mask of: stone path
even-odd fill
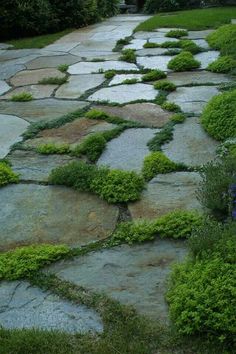
[[[120,15],[95,25],[72,32],[50,45],[42,49],[7,50],[7,45],[0,44],[0,158],[7,158],[15,172],[20,174],[20,183],[0,188],[0,249],[4,251],[18,246],[41,243],[66,244],[73,248],[108,238],[124,215],[133,220],[143,218],[152,219],[176,209],[203,211],[196,197],[196,189],[201,179],[197,172],[175,172],[156,176],[147,183],[139,201],[122,206],[112,205],[91,194],[79,192],[65,187],[47,185],[48,177],[52,169],[78,159],[69,155],[41,155],[35,151],[40,144],[68,144],[72,148],[94,133],[109,131],[118,126],[103,120],[89,119],[84,116],[58,124],[58,119],[75,111],[93,108],[132,122],[140,122],[140,127],[127,129],[109,142],[97,162],[99,166],[107,165],[114,168],[141,173],[144,158],[150,153],[147,143],[171,120],[173,113],[164,110],[154,102],[159,92],[154,89],[152,81],[143,83],[140,69],[160,69],[166,71],[168,79],[177,86],[177,90],[168,95],[167,100],[178,104],[188,116],[185,122],[174,127],[173,140],[162,146],[162,151],[173,161],[195,167],[214,159],[216,155],[217,142],[213,140],[204,132],[199,123],[199,116],[209,100],[219,93],[220,85],[233,81],[228,75],[211,73],[206,70],[207,66],[219,56],[219,52],[210,50],[205,39],[212,30],[188,32],[188,37],[202,48],[202,52],[194,56],[202,63],[199,70],[180,73],[171,72],[167,67],[173,56],[166,55],[166,48],[142,48],[147,41],[160,44],[170,39],[164,36],[171,29],[161,28],[152,32],[135,32],[125,49],[134,49],[137,56],[137,63],[129,63],[119,60],[120,53],[113,51],[117,40],[130,36],[137,25],[148,17],[137,15]],[[186,253],[186,247],[182,241],[158,240],[152,243],[130,246],[124,245],[90,253],[85,256],[57,263],[45,271],[55,274],[62,279],[87,287],[94,291],[102,292],[126,304],[134,305],[139,312],[164,322],[168,321],[167,306],[164,299],[167,275],[173,262],[182,260]],[[9,328],[33,327],[64,330],[68,332],[102,332],[103,326],[100,317],[93,311],[82,306],[69,303],[24,282],[0,282],[0,325]],[[53,128],[40,130],[36,135],[26,140],[14,150],[10,151],[12,144],[22,141],[22,135],[30,124],[53,124]],[[33,100],[26,102],[12,102],[11,96],[27,91],[33,95]],[[43,85],[38,82],[49,77],[66,78],[67,82],[63,84]],[[111,79],[105,79],[104,70],[122,70]],[[57,67],[62,64],[68,64],[67,73],[62,73]],[[124,83],[128,79],[137,79],[136,83],[130,84]]]

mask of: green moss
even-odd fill
[[[33,100],[33,97],[31,93],[27,92],[22,92],[18,94],[16,94],[11,96],[11,101],[20,102],[25,102]]]
[[[67,77],[47,77],[49,78],[45,78],[39,81],[38,84],[47,85],[61,85],[67,82]]]
[[[142,172],[145,179],[145,180],[149,181],[150,180],[158,174],[168,173],[177,170],[179,166],[173,162],[161,152],[153,152],[144,159],[144,163]]]
[[[127,79],[122,82],[122,84],[134,84],[138,83],[138,79],[134,78],[132,79]]]
[[[190,52],[184,52],[186,51],[182,52],[175,57],[169,61],[168,66],[169,69],[179,72],[182,71],[186,71],[196,69],[200,67],[200,62],[196,60]]]
[[[210,46],[211,47],[217,50],[220,50],[222,56],[227,56],[229,55],[236,59],[236,25],[234,24],[228,24],[230,25],[226,25],[219,28],[214,32],[209,35],[208,34],[207,40]]]
[[[169,30],[171,31],[167,32],[166,37],[176,38],[180,38],[186,36],[188,36],[188,31],[186,30],[176,29],[178,30]]]
[[[220,57],[216,60],[208,65],[207,70],[210,71],[217,73],[228,73],[235,69],[236,67],[236,60],[234,59],[230,56],[223,56],[221,57]]]
[[[104,120],[110,123],[119,125],[123,125],[126,127],[131,126],[129,127],[135,126],[139,126],[141,125],[137,122],[134,122],[126,120],[125,120],[122,118],[116,116],[112,116],[98,109],[92,109],[86,113],[85,116],[86,118],[100,120]],[[107,133],[105,132],[104,132],[103,135]]]
[[[113,48],[113,52],[118,52],[122,50],[124,46],[129,44],[131,40],[131,37],[124,37],[126,38],[122,38],[118,40],[117,41],[115,47]]]
[[[160,70],[152,70],[142,76],[142,81],[144,82],[153,81],[165,78],[167,77],[166,73]]]
[[[183,51],[187,51],[193,53],[191,54],[196,54],[200,52],[201,52],[201,48],[194,42],[191,40],[187,40],[187,39],[185,40],[181,40],[180,43],[180,47]]]
[[[177,112],[175,113],[181,112],[181,110],[180,106],[179,106],[176,104],[172,102],[167,102],[169,101],[165,102],[161,105],[162,108],[171,112]]]
[[[36,151],[41,154],[47,154],[45,155],[54,154],[65,154],[70,153],[70,146],[67,144],[59,144],[47,143],[49,144],[45,144],[39,145],[36,149]]]
[[[106,140],[101,133],[96,133],[89,136],[79,145],[73,150],[73,154],[76,156],[86,155],[91,162],[95,162],[100,156],[106,146]]]
[[[11,168],[8,164],[4,162],[0,162],[0,188],[8,184],[13,183],[17,183],[19,180],[19,176],[13,172]]]
[[[162,91],[172,92],[176,90],[176,85],[173,83],[167,80],[163,81],[157,82],[154,84],[154,88],[158,90],[164,90]]]
[[[152,42],[146,42],[143,46],[143,48],[156,48],[160,47],[160,45],[156,43]]]
[[[173,136],[174,123],[172,122],[168,122],[161,131],[156,134],[153,139],[150,140],[147,145],[151,151],[161,151],[161,149],[162,145],[172,140]]]
[[[131,49],[124,49],[126,50],[122,50],[122,54],[119,59],[123,61],[125,61],[131,63],[136,63],[136,57],[135,50]]]
[[[162,49],[163,48],[176,48],[180,47],[180,41],[167,41],[161,44]]]
[[[171,121],[177,124],[179,123],[183,123],[186,119],[186,115],[182,113],[177,113],[175,114],[171,117]]]
[[[69,65],[67,64],[61,64],[56,68],[63,73],[67,72],[67,71],[69,67]]]
[[[116,71],[114,70],[109,70],[105,72],[104,75],[106,79],[111,79],[116,75]]]

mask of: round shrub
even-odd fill
[[[0,187],[4,186],[11,183],[16,183],[20,180],[19,179],[18,175],[14,173],[9,165],[8,165],[4,162],[0,162]]]
[[[224,56],[217,59],[217,60],[208,65],[207,70],[210,71],[217,73],[228,73],[232,71],[232,70],[236,68],[236,60],[229,56]]]
[[[223,93],[212,98],[204,110],[201,118],[201,122],[205,130],[213,137],[218,140],[222,141],[228,138],[236,136],[236,90],[231,91]]]
[[[207,40],[209,44],[213,49],[220,50],[222,56],[223,55],[231,55],[235,56],[236,54],[235,50],[236,46],[236,25],[234,24],[229,24],[220,27],[215,31],[212,33],[208,35]]]
[[[186,71],[199,68],[201,64],[200,63],[200,62],[195,59],[194,58],[191,52],[183,51],[175,57],[169,61],[168,66],[169,69],[179,72],[184,71]]]
[[[164,90],[162,91],[172,92],[176,90],[176,85],[173,83],[167,80],[163,81],[157,82],[154,84],[154,88],[158,90]]]
[[[193,54],[197,54],[197,53],[201,52],[201,48],[194,42],[191,40],[181,40],[180,42],[180,46],[182,49],[182,50],[190,52]]]
[[[176,170],[178,166],[162,153],[157,151],[158,152],[154,152],[147,156],[144,160],[143,170],[142,172],[145,179],[145,180],[149,180],[156,176],[159,173],[168,173]]]

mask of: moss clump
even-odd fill
[[[138,83],[138,79],[134,78],[132,79],[127,79],[122,82],[122,84],[133,84]]]
[[[181,40],[180,43],[180,48],[185,51],[191,52],[192,54],[196,54],[200,52],[201,52],[201,48],[194,42],[191,40]]]
[[[152,42],[146,42],[143,46],[143,48],[156,48],[160,47],[160,45],[156,43]]]
[[[160,70],[152,70],[142,76],[142,81],[144,82],[153,81],[165,78],[167,77],[166,73]]]
[[[174,71],[180,72],[182,71],[186,71],[196,69],[200,67],[200,62],[195,59],[194,58],[192,54],[193,53],[182,51],[184,52],[182,52],[172,59],[170,61],[168,64],[168,68]]]
[[[177,124],[179,123],[183,123],[186,119],[186,118],[185,114],[181,113],[176,113],[178,114],[174,114],[171,118],[171,121]]]
[[[25,102],[33,100],[33,95],[31,93],[27,92],[22,92],[18,94],[16,94],[11,96],[11,101],[20,102]]]
[[[36,149],[36,150],[38,153],[47,155],[52,154],[65,154],[70,153],[70,147],[68,144],[64,144],[58,145],[59,144],[47,143],[49,144],[45,144],[39,145]]]
[[[69,65],[67,64],[61,64],[56,68],[63,73],[67,72],[67,71],[69,67]]]
[[[104,75],[106,79],[111,79],[116,75],[116,71],[114,70],[109,70],[105,72]]]
[[[171,31],[167,32],[166,37],[176,38],[180,38],[188,35],[188,31],[186,30],[176,29],[178,30],[169,30]]]
[[[176,90],[176,85],[173,83],[167,80],[163,81],[157,82],[154,84],[154,88],[158,90],[164,90],[162,91],[172,92]]]
[[[47,85],[61,85],[67,82],[67,77],[47,77],[49,78],[45,78],[39,81],[38,84]]]
[[[177,170],[179,166],[175,163],[173,162],[161,152],[157,151],[159,152],[154,152],[149,155],[144,159],[144,163],[142,172],[145,179],[145,180],[149,181],[159,173],[163,174],[164,173],[168,173]]]
[[[236,58],[236,25],[234,24],[229,24],[220,27],[214,32],[208,35],[207,40],[210,46],[211,47],[217,50],[220,50],[222,56],[226,56],[231,55],[235,60]]]
[[[77,156],[86,155],[91,162],[95,162],[100,156],[106,146],[106,140],[101,133],[96,133],[92,135],[87,137],[84,141],[73,150],[73,154]]]
[[[122,51],[122,54],[119,59],[123,61],[125,61],[131,63],[136,63],[136,57],[135,50],[131,49],[126,49]]]
[[[235,69],[236,67],[236,60],[234,59],[230,56],[222,56],[213,62],[208,65],[207,70],[212,72],[219,73],[228,73]]]
[[[8,164],[4,162],[0,162],[0,188],[8,184],[13,183],[17,183],[19,180],[19,176],[13,172],[11,168]]]
[[[171,112],[177,112],[175,113],[181,112],[181,110],[180,106],[179,106],[176,104],[172,102],[167,102],[169,101],[165,102],[161,105],[162,108]]]
[[[162,49],[163,48],[179,48],[180,46],[180,41],[167,41],[161,44]]]

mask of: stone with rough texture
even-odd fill
[[[1,229],[0,240],[0,249],[7,249],[25,244],[47,243],[64,244],[77,247],[83,245],[106,238],[112,233],[115,227],[118,216],[118,207],[110,205],[96,196],[91,194],[79,192],[67,187],[55,186],[48,186],[29,184],[20,184],[18,185],[10,185],[0,189],[0,207],[1,211],[0,218]]]
[[[137,60],[137,64],[145,68],[146,69],[157,69],[165,71],[167,71],[169,70],[167,66],[168,66],[169,61],[174,57],[172,56],[153,56],[151,57],[138,57]]]
[[[105,79],[103,74],[89,74],[87,75],[73,75],[69,77],[68,82],[60,86],[58,90],[57,91],[55,96],[61,98],[78,98],[88,90],[89,90],[96,87],[101,85],[105,80]]]
[[[73,304],[66,300],[62,300],[57,296],[32,285],[25,281],[15,281],[13,282],[2,282],[0,285],[0,306],[1,310],[0,315],[0,325],[4,328],[11,329],[30,329],[53,330],[57,330],[70,333],[78,333],[99,332],[103,332],[103,326],[101,318],[94,310],[90,309],[84,305]]]
[[[158,94],[158,90],[155,90],[152,85],[138,83],[132,85],[126,84],[104,88],[100,89],[90,96],[88,98],[89,101],[94,101],[94,102],[98,101],[102,102],[103,101],[118,103],[122,104],[138,100],[153,101]]]
[[[162,48],[142,48],[144,49],[137,50],[136,53],[137,56],[156,56],[164,54],[167,50],[168,49]]]
[[[168,74],[168,80],[172,81],[175,85],[180,86],[195,84],[199,85],[200,84],[204,85],[205,84],[215,84],[228,83],[232,81],[232,80],[229,75],[214,73],[206,71],[191,71],[189,72],[173,72]]]
[[[8,153],[10,149],[11,145],[18,142],[22,140],[21,136],[23,133],[27,128],[29,124],[24,120],[16,116],[0,114],[0,158],[4,158]]]
[[[132,128],[125,131],[118,137],[114,139],[107,143],[106,149],[98,160],[97,165],[101,166],[105,165],[113,169],[130,170],[138,172],[142,170],[144,158],[150,153],[147,143],[151,140],[158,131],[157,129],[143,128],[136,129]]]
[[[192,41],[198,46],[201,48],[206,49],[204,50],[208,50],[210,48],[206,40],[202,39],[193,39]]]
[[[79,102],[71,100],[62,100],[50,98],[49,99],[29,101],[27,102],[1,102],[0,109],[0,113],[17,115],[31,122],[38,122],[42,120],[50,121],[77,110],[82,109],[88,105],[88,103],[81,101]]]
[[[69,55],[53,56],[44,56],[35,59],[27,63],[26,67],[30,70],[33,69],[37,69],[54,67],[55,68],[60,65],[65,64],[71,65],[79,61],[81,59],[71,54],[67,54]]]
[[[0,55],[0,61],[11,61],[14,59],[22,58],[26,57],[30,57],[32,55],[40,55],[40,49],[32,48],[30,49],[14,49],[5,51],[4,53]]]
[[[102,62],[80,62],[69,67],[68,72],[75,75],[78,74],[86,74],[98,72],[102,70],[104,71],[111,70],[138,70],[137,66],[134,64],[129,63],[120,61],[106,61]]]
[[[56,274],[60,278],[95,291],[104,293],[109,296],[114,298],[126,305],[133,305],[139,313],[147,315],[154,319],[165,323],[168,322],[168,307],[165,300],[165,294],[167,290],[167,281],[173,263],[182,261],[187,252],[186,247],[182,241],[164,240],[157,239],[153,242],[147,243],[140,245],[123,245],[109,249],[93,252],[87,255],[78,257],[73,260],[64,261],[51,266],[47,272]]]
[[[13,95],[17,95],[23,93],[23,92],[27,92],[31,94],[34,99],[38,99],[47,98],[52,96],[55,90],[58,86],[56,85],[43,85],[37,84],[39,85],[29,85],[22,87],[18,87],[14,89],[6,94],[0,97],[0,99],[11,99]]]
[[[132,49],[137,50],[142,49],[144,44],[146,43],[146,40],[140,39],[134,39],[130,42],[131,43],[123,47],[125,48],[122,49],[126,50],[124,49]]]
[[[65,77],[65,74],[60,72],[59,70],[52,68],[48,68],[50,69],[42,69],[32,70],[22,71],[14,76],[15,77],[11,78],[10,83],[15,86],[21,86],[33,84],[37,84],[40,80],[45,79],[51,77],[57,77],[61,78]]]
[[[45,47],[44,48],[45,51],[60,51],[65,53],[69,52],[76,47],[79,43],[77,40],[76,42],[64,43],[59,43],[61,44],[55,43],[51,44]]]
[[[1,80],[0,81],[0,95],[2,95],[6,92],[10,90],[11,88],[5,81]]]
[[[10,64],[6,62],[7,63],[1,63],[0,68],[0,79],[5,80],[3,79],[8,79],[14,75],[18,72],[24,70],[26,66],[22,65]]]
[[[209,51],[205,52],[199,53],[194,56],[196,60],[200,61],[202,70],[203,69],[205,69],[209,66],[208,65],[215,61],[219,57],[220,53],[219,51]]]
[[[99,105],[94,106],[95,109],[105,112],[111,115],[120,117],[126,120],[135,121],[150,127],[159,128],[163,127],[167,123],[173,114],[164,110],[159,106],[153,103],[135,103],[133,104],[129,104],[121,107],[117,106],[111,107],[113,106],[105,106]]]
[[[128,80],[134,79],[138,80],[139,83],[141,81],[142,75],[140,74],[117,74],[119,75],[115,75],[115,76],[111,81],[109,84],[109,86],[111,86],[123,83],[123,81]],[[132,85],[131,88],[132,90]]]
[[[188,31],[188,39],[204,39],[210,34],[215,31],[213,30],[204,30],[200,31]]]
[[[196,210],[201,211],[202,209],[200,204],[196,198],[196,190],[201,180],[199,174],[194,172],[175,172],[167,174],[158,175],[148,183],[147,188],[142,194],[141,199],[135,203],[129,204],[129,211],[134,219],[143,218],[155,218],[178,209],[189,210]]]
[[[197,117],[189,118],[182,124],[179,124],[175,126],[173,137],[173,140],[163,146],[162,145],[162,150],[168,158],[177,163],[183,163],[189,166],[196,166],[205,164],[210,161],[214,160],[216,157],[216,150],[218,143],[208,136],[208,135],[203,129]]]

